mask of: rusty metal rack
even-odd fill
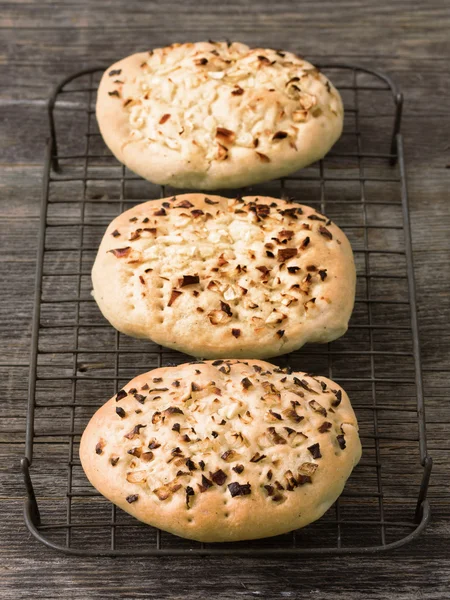
[[[339,499],[322,519],[301,530],[275,538],[230,544],[202,544],[182,539],[141,524],[103,498],[88,484],[78,457],[79,436],[97,407],[138,373],[169,364],[184,362],[187,357],[150,342],[128,338],[116,332],[103,318],[90,295],[90,269],[106,225],[123,210],[148,199],[175,194],[175,190],[161,188],[141,179],[119,164],[104,145],[95,120],[96,87],[104,67],[85,70],[68,77],[55,88],[48,105],[50,133],[46,149],[33,322],[25,458],[21,461],[26,488],[25,521],[32,534],[47,546],[71,554],[88,556],[201,555],[281,555],[367,553],[395,548],[416,538],[429,522],[430,510],[426,497],[432,462],[427,452],[414,279],[402,135],[400,131],[403,98],[387,76],[361,67],[336,64],[321,66],[340,90],[347,110],[343,136],[325,159],[289,177],[238,191],[285,197],[313,206],[336,222],[347,234],[354,249],[358,277],[356,305],[347,334],[332,344],[310,346],[275,360],[277,364],[329,376],[347,389],[359,420],[364,455]],[[233,195],[236,191],[225,190],[222,195]]]

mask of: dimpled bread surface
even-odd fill
[[[206,358],[264,358],[290,352],[308,342],[330,342],[345,333],[354,303],[355,287],[355,269],[351,247],[344,233],[333,223],[310,207],[265,197],[226,198],[201,194],[185,194],[138,205],[119,216],[108,227],[100,246],[92,272],[94,296],[103,314],[116,329],[131,336],[151,339],[158,343],[194,356]]]
[[[304,526],[320,517],[336,501],[361,454],[357,422],[346,392],[329,379],[288,372],[266,362],[258,361],[215,360],[160,368],[136,377],[96,412],[90,421],[81,439],[80,458],[88,479],[105,497],[141,521],[183,537],[208,542],[233,541],[278,535]]]

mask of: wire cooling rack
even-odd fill
[[[104,145],[95,120],[96,87],[104,68],[94,68],[73,74],[58,85],[47,104],[50,127],[45,163],[31,352],[26,450],[22,465],[26,488],[25,521],[32,534],[47,546],[77,555],[131,556],[176,554],[259,555],[366,553],[397,547],[417,537],[427,524],[430,514],[426,495],[432,463],[427,451],[414,281],[402,137],[400,133],[402,97],[389,77],[363,68],[344,65],[321,66],[341,91],[346,109],[344,134],[328,156],[323,160],[291,176],[238,192],[278,196],[298,200],[322,211],[346,232],[354,249],[358,277],[356,306],[346,336],[328,345],[311,345],[272,362],[331,377],[348,391],[359,420],[364,455],[338,501],[319,521],[291,534],[258,541],[229,544],[202,544],[185,540],[142,524],[104,499],[90,485],[82,470],[78,455],[80,435],[95,410],[135,375],[157,367],[184,362],[190,358],[147,341],[131,339],[115,331],[102,317],[91,296],[90,270],[106,225],[122,211],[138,203],[180,191],[161,188],[141,179],[119,164]],[[227,190],[222,195],[236,194]]]

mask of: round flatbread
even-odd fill
[[[142,521],[180,536],[206,542],[233,541],[278,535],[304,526],[322,516],[342,492],[346,480],[362,455],[356,418],[345,391],[329,379],[309,376],[303,373],[289,373],[263,361],[218,360],[213,362],[199,362],[157,369],[136,377],[96,412],[90,421],[81,439],[80,456],[83,468],[92,485],[115,504]]]
[[[132,55],[112,65],[104,74],[99,87],[96,112],[100,130],[106,143],[117,158],[129,168],[152,182],[177,187],[209,190],[244,186],[287,175],[323,157],[341,135],[343,123],[343,107],[339,93],[325,76],[311,64],[289,52],[249,47],[241,43],[202,42],[178,44]]]
[[[344,233],[335,225],[310,207],[265,197],[226,198],[201,194],[187,194],[140,204],[123,213],[110,224],[101,243],[92,273],[94,296],[103,314],[116,329],[131,336],[150,339],[162,345],[199,357],[263,358],[287,353],[309,342],[330,342],[345,333],[354,303],[355,287],[355,270],[351,247]]]

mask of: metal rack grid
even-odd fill
[[[49,547],[78,555],[275,555],[368,553],[397,547],[417,537],[429,521],[430,511],[426,496],[432,464],[427,449],[412,256],[402,137],[400,131],[403,98],[387,76],[361,67],[336,64],[321,66],[341,91],[346,109],[344,133],[327,158],[285,179],[256,186],[238,192],[279,196],[309,204],[336,221],[352,241],[358,273],[357,300],[347,335],[328,345],[312,345],[273,361],[277,364],[329,376],[346,387],[358,416],[364,455],[338,501],[319,521],[297,532],[271,539],[230,544],[202,544],[185,540],[141,524],[105,500],[87,482],[78,459],[78,444],[82,430],[99,405],[139,372],[188,360],[186,356],[146,341],[130,339],[113,330],[101,315],[90,295],[90,268],[106,225],[125,209],[146,200],[180,192],[151,185],[119,164],[104,145],[95,122],[95,93],[103,67],[85,70],[68,77],[55,88],[48,105],[50,136],[47,143],[35,290],[25,457],[21,462],[26,487],[25,522],[34,536]],[[393,131],[388,140],[379,133],[382,129]]]

